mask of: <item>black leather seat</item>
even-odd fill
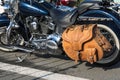
[[[79,14],[80,15],[81,14],[91,7],[94,6],[95,3],[99,3],[95,1],[91,1],[89,2],[85,2],[81,3],[79,7],[74,9],[70,11],[63,11],[59,9],[55,8],[53,8],[50,10],[50,14],[53,19],[58,26],[66,27],[74,23],[75,22],[78,15]]]
[[[93,8],[99,8],[100,6],[101,1],[95,0],[87,0],[83,1],[83,2],[79,4],[78,9],[79,14],[81,14],[87,10]]]
[[[59,9],[55,8],[53,8],[52,10],[51,8],[50,14],[53,19],[57,24],[58,25],[64,27],[68,26],[74,23],[78,14],[77,9],[73,9],[72,11],[63,11]]]

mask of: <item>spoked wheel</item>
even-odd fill
[[[1,34],[0,40],[1,44],[5,45],[9,45],[10,46],[11,45],[13,46],[16,45],[14,46],[19,45],[23,45],[24,43],[24,38],[19,34],[15,31],[12,31],[10,35],[9,41],[8,38],[7,40],[6,33]]]
[[[13,30],[10,35],[9,41],[8,38],[7,40],[6,33],[2,33],[0,36],[0,42],[1,44],[0,45],[4,45],[2,47],[7,48],[3,50],[5,51],[14,51],[18,49],[15,48],[14,50],[14,45],[16,48],[16,46],[20,46],[24,45],[24,38],[19,34],[15,31]],[[25,60],[28,55],[28,53],[17,53],[19,52],[15,53],[16,58],[17,56],[17,61],[15,62],[21,62]],[[11,47],[12,45],[13,47]],[[5,46],[6,46],[7,47],[5,47]],[[8,49],[9,49],[10,50],[8,50]]]
[[[16,51],[17,49],[13,47],[19,45],[24,45],[24,38],[19,34],[15,31],[12,31],[10,35],[9,41],[8,38],[7,40],[6,33],[5,32],[1,34],[0,35],[0,50],[6,51],[10,52],[8,51]]]
[[[104,50],[104,55],[102,59],[99,61],[95,63],[99,64],[109,66],[119,61],[119,54],[120,56],[119,51],[120,47],[119,40],[116,34],[112,29],[105,25],[98,24],[98,29],[99,27],[100,31],[104,36],[105,38],[106,36],[106,38],[110,43],[112,45],[112,49],[110,51],[106,52]]]

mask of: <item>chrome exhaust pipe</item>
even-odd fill
[[[18,47],[15,46],[14,49],[22,51],[29,53],[33,52],[34,50],[35,49],[30,49],[26,48]]]
[[[10,52],[18,50],[23,51],[29,53],[33,52],[34,50],[35,49],[22,48],[23,47],[11,46],[6,46],[0,45],[0,50],[8,52]]]
[[[15,47],[9,46],[11,47],[7,46],[1,46],[0,44],[0,50],[8,52],[16,51],[18,49],[13,48]]]

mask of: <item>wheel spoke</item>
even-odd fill
[[[112,46],[111,50],[109,51],[104,51],[104,55],[102,59],[99,61],[97,61],[97,63],[103,65],[107,65],[105,66],[111,65],[119,61],[118,58],[119,60],[119,51],[120,47],[119,40],[117,34],[114,30],[115,29],[113,29],[109,26],[101,24],[98,24],[98,27],[100,31],[103,35],[109,42]]]

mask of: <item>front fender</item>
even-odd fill
[[[9,25],[10,21],[10,20],[7,15],[0,15],[0,27],[7,26]]]
[[[119,20],[120,17],[118,13],[110,10],[89,10],[87,11],[81,15],[79,16],[86,16],[91,17],[95,17],[108,18],[112,18],[113,21],[120,30],[120,18]]]

